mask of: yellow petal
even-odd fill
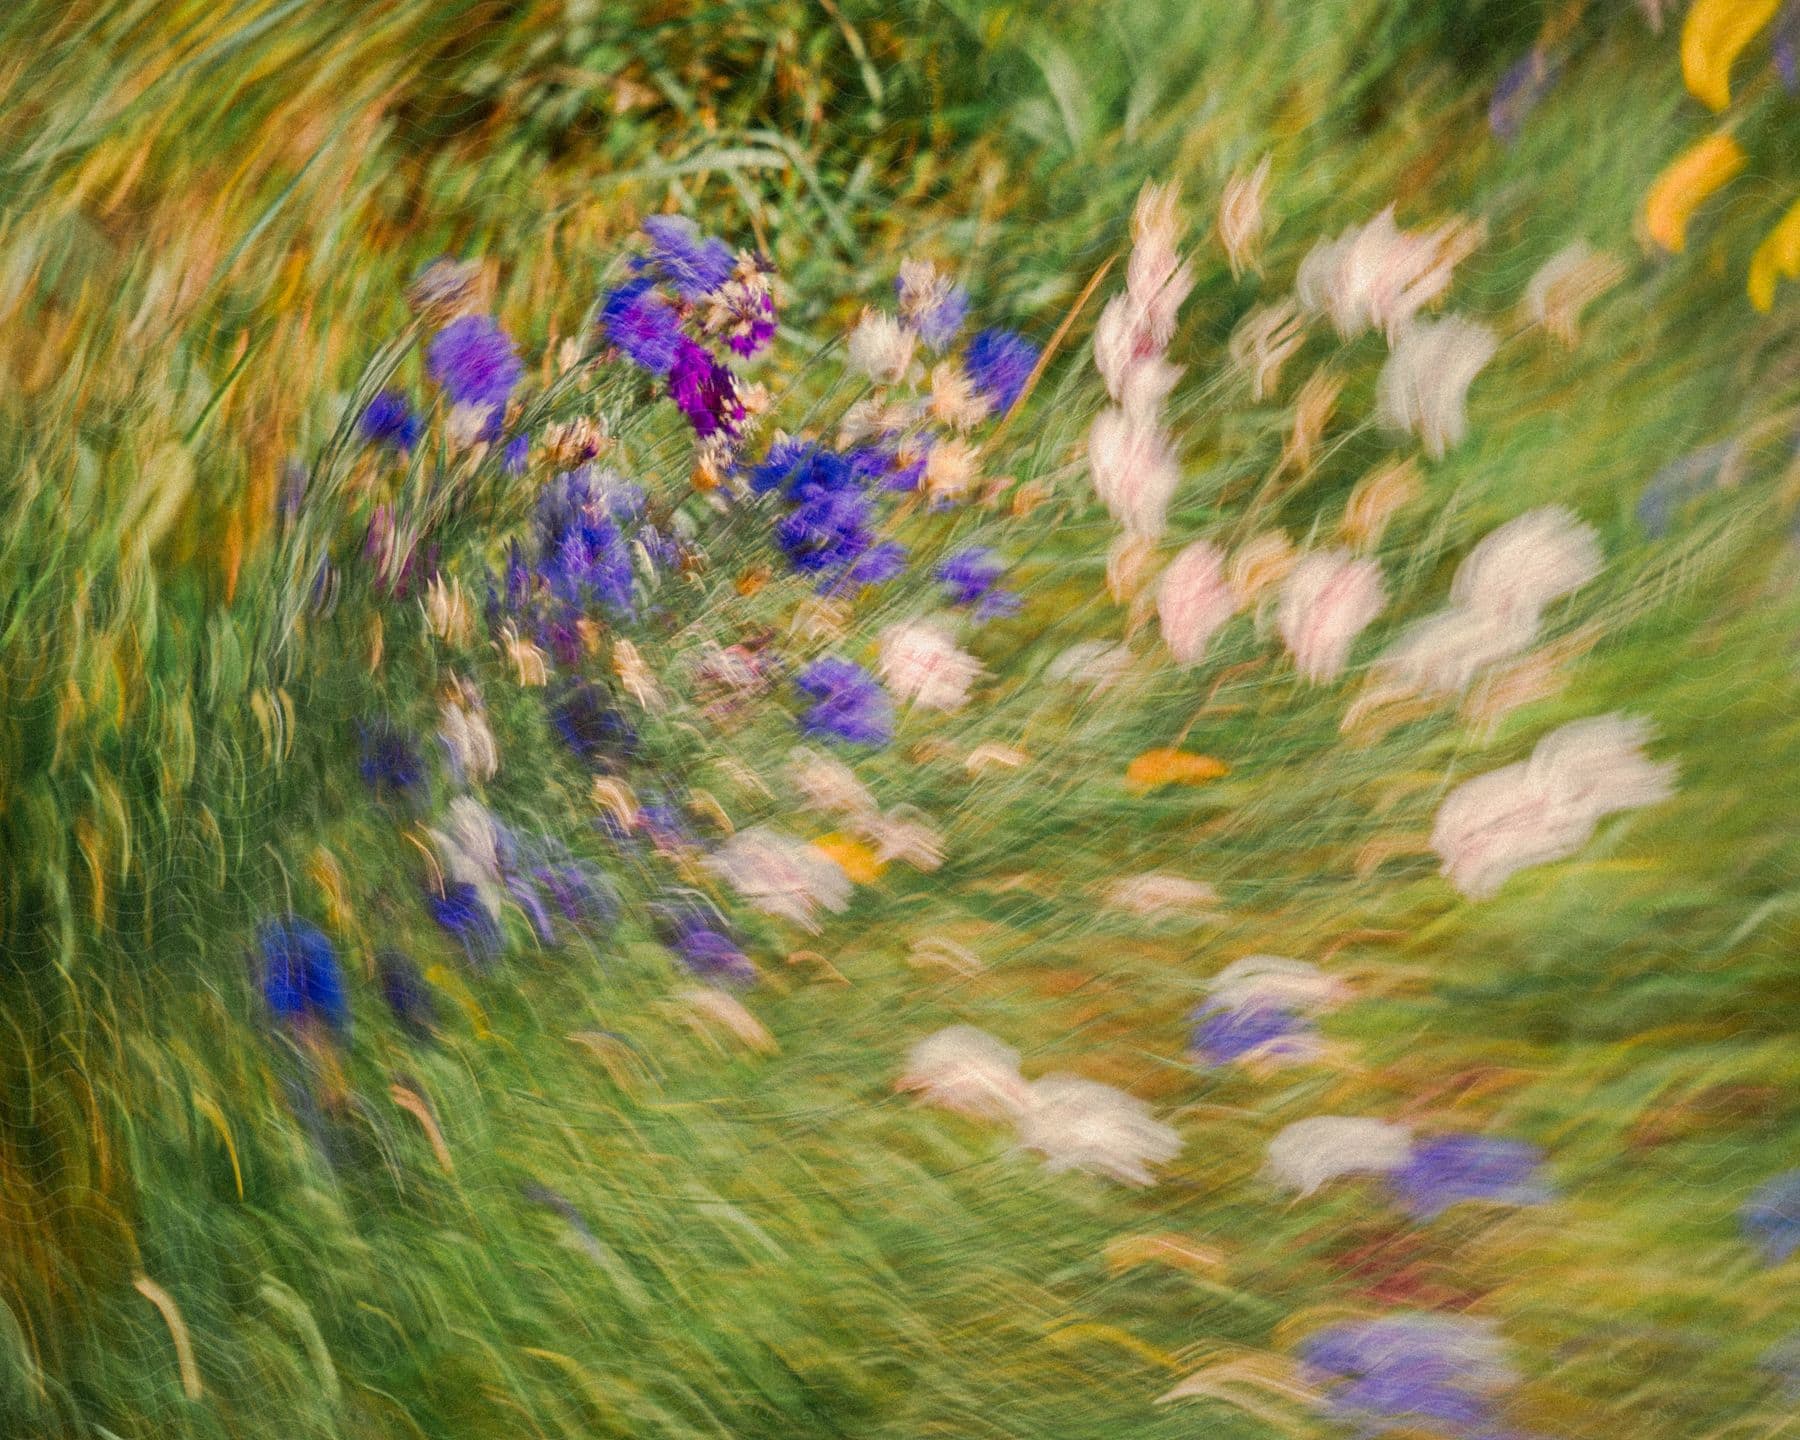
[[[1730,103],[1730,70],[1735,59],[1776,14],[1781,0],[1695,0],[1686,17],[1681,38],[1681,60],[1684,79],[1690,92],[1716,111],[1723,111]]]
[[[1800,202],[1796,202],[1757,247],[1750,264],[1748,290],[1751,301],[1758,310],[1766,312],[1773,307],[1778,276],[1800,280]]]
[[[833,833],[814,841],[814,846],[841,867],[854,884],[872,884],[879,878],[884,868],[883,863],[871,848],[848,837]]]
[[[1748,162],[1744,151],[1730,134],[1721,130],[1701,141],[1677,157],[1656,180],[1647,196],[1645,218],[1650,238],[1665,250],[1678,254],[1685,248],[1686,226],[1701,201],[1735,177]]]
[[[1142,791],[1169,784],[1198,784],[1222,777],[1229,772],[1229,767],[1213,757],[1169,748],[1147,750],[1134,759],[1127,768],[1125,783],[1130,790]]]

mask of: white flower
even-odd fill
[[[1099,640],[1078,642],[1061,652],[1046,670],[1047,678],[1056,681],[1076,681],[1089,685],[1097,694],[1111,688],[1122,680],[1134,663],[1134,657],[1126,645]]]
[[[1401,231],[1391,206],[1360,227],[1352,227],[1333,240],[1318,242],[1304,259],[1296,278],[1296,296],[1307,311],[1327,314],[1342,337],[1353,338],[1372,326],[1385,331],[1391,343],[1420,310],[1447,291],[1456,264],[1474,250],[1482,235],[1480,227],[1456,219],[1426,231]]]
[[[933,367],[930,374],[930,407],[933,418],[952,429],[965,431],[984,421],[993,406],[988,397],[974,389],[970,378],[962,366],[953,360],[943,360]]]
[[[945,438],[934,443],[927,454],[923,488],[931,499],[961,499],[967,495],[975,479],[979,457],[978,451],[960,438]]]
[[[1521,304],[1529,319],[1571,347],[1578,341],[1581,312],[1624,277],[1624,268],[1614,256],[1595,251],[1583,241],[1573,242],[1550,257],[1529,280]]]
[[[1260,270],[1259,251],[1264,229],[1264,215],[1272,157],[1265,155],[1250,174],[1235,173],[1224,188],[1218,220],[1218,233],[1229,260],[1234,278],[1240,278],[1247,269]]]
[[[1325,1116],[1306,1119],[1288,1125],[1271,1140],[1267,1150],[1268,1170],[1276,1183],[1305,1197],[1329,1181],[1355,1173],[1386,1173],[1404,1165],[1410,1155],[1410,1131],[1405,1127],[1368,1118]]]
[[[1096,493],[1113,516],[1132,533],[1155,539],[1163,533],[1168,505],[1180,480],[1180,470],[1167,437],[1158,424],[1122,409],[1110,408],[1098,414],[1089,433],[1089,462]]]
[[[1149,872],[1117,880],[1107,891],[1106,901],[1109,906],[1130,911],[1146,918],[1159,918],[1179,914],[1207,914],[1219,905],[1219,896],[1211,885],[1173,874]]]
[[[1278,628],[1302,676],[1316,684],[1335,680],[1344,670],[1353,640],[1384,610],[1385,598],[1380,567],[1371,560],[1359,559],[1344,549],[1311,552],[1298,562],[1283,583],[1277,619]]]
[[[1247,1007],[1276,1008],[1305,1013],[1326,1009],[1342,1000],[1346,994],[1343,983],[1311,964],[1279,956],[1250,955],[1233,962],[1215,976],[1208,987],[1209,998],[1222,1008],[1237,1009]]]
[[[1377,378],[1377,416],[1385,426],[1418,434],[1428,454],[1439,459],[1465,436],[1467,425],[1465,406],[1468,387],[1497,351],[1499,341],[1492,330],[1480,323],[1453,316],[1434,322],[1418,322],[1402,332]]]
[[[499,759],[495,741],[478,698],[472,690],[459,688],[453,696],[446,696],[440,703],[440,723],[438,733],[457,775],[463,779],[485,782],[497,773]]]
[[[958,1025],[941,1030],[916,1043],[909,1052],[897,1089],[918,1092],[926,1103],[978,1118],[1004,1121],[1016,1119],[1026,1109],[1030,1088],[1019,1073],[1020,1053],[988,1033],[972,1026]]]
[[[815,847],[759,826],[737,832],[704,861],[706,867],[757,909],[774,917],[787,919],[809,931],[818,931],[817,910],[842,911],[849,903],[853,886],[842,867]]]
[[[1651,761],[1643,752],[1649,728],[1640,720],[1613,714],[1567,724],[1541,739],[1530,758],[1462,783],[1441,804],[1430,840],[1444,874],[1461,893],[1476,900],[1490,897],[1518,870],[1572,856],[1588,842],[1600,818],[1665,800],[1673,792],[1674,766]]]
[[[1052,1174],[1075,1170],[1104,1175],[1129,1185],[1146,1186],[1155,1182],[1150,1166],[1170,1162],[1181,1150],[1182,1142],[1175,1129],[1155,1119],[1147,1103],[1113,1087],[1064,1073],[1044,1076],[1030,1087],[1027,1107],[1017,1123],[1021,1145],[1043,1155]]]
[[[1224,556],[1218,547],[1206,541],[1196,541],[1183,549],[1165,571],[1158,589],[1158,610],[1163,640],[1178,663],[1189,666],[1202,660],[1216,632],[1228,622],[1237,609],[1236,598],[1226,580]]]
[[[1536,629],[1505,618],[1456,606],[1415,623],[1376,662],[1409,689],[1425,695],[1447,695],[1461,692],[1483,671],[1529,647]]]
[[[1490,532],[1463,561],[1452,584],[1452,601],[1477,612],[1536,630],[1545,608],[1596,578],[1604,563],[1596,531],[1563,506],[1551,505],[1530,510]]]
[[[1272,394],[1279,380],[1280,370],[1305,341],[1306,327],[1299,308],[1291,299],[1250,311],[1233,331],[1228,343],[1228,351],[1234,366],[1250,377],[1253,399],[1260,402]]]
[[[948,627],[938,622],[923,620],[894,624],[883,631],[878,639],[878,670],[888,689],[898,698],[927,710],[956,711],[967,702],[970,689],[984,672],[980,662],[959,647]]]
[[[903,379],[911,365],[917,336],[893,317],[872,308],[865,308],[857,325],[849,336],[847,347],[850,363],[877,384],[891,384]]]
[[[924,816],[913,807],[895,806],[885,813],[862,817],[858,823],[858,832],[874,846],[877,860],[883,863],[898,860],[926,873],[936,869],[942,864],[943,838]]]
[[[804,747],[796,747],[790,754],[789,779],[804,802],[826,813],[853,815],[870,815],[878,810],[875,798],[850,767],[839,759]]]
[[[503,886],[504,880],[500,856],[501,832],[498,820],[472,796],[462,795],[450,802],[448,829],[428,831],[438,850],[447,879],[473,885],[484,908],[497,920],[504,904]]]
[[[434,635],[454,646],[466,646],[473,631],[473,616],[466,592],[454,577],[446,583],[439,575],[429,581],[426,588],[425,607],[428,626]]]

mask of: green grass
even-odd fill
[[[1707,122],[1631,6],[1593,6],[1563,78],[1511,149],[1485,131],[1487,93],[1539,28],[1541,6],[1370,3],[554,5],[20,5],[0,21],[0,919],[7,963],[0,1078],[0,1433],[36,1436],[1246,1436],[1325,1433],[1306,1406],[1267,1390],[1156,1407],[1176,1380],[1239,1349],[1283,1356],[1314,1325],[1419,1299],[1497,1317],[1521,1358],[1518,1429],[1572,1437],[1778,1434],[1786,1420],[1757,1357],[1800,1324],[1786,1269],[1761,1270],[1733,1218],[1747,1191],[1800,1155],[1791,955],[1799,937],[1792,421],[1797,373],[1790,297],[1760,318],[1741,299],[1746,256],[1791,185],[1788,101],[1759,98],[1757,188],[1703,213],[1686,257],[1644,258],[1632,230],[1648,182]],[[1022,521],[977,511],[912,524],[925,551],[979,538],[1014,558],[1028,607],[977,643],[994,678],[969,716],[908,724],[860,773],[885,803],[915,803],[947,836],[941,871],[891,869],[817,939],[752,925],[765,984],[746,1000],[780,1048],[760,1056],[690,1025],[643,906],[655,876],[617,860],[626,920],[606,942],[516,952],[492,978],[470,975],[417,905],[422,857],[355,774],[354,723],[380,709],[426,731],[451,668],[482,680],[505,759],[488,803],[523,826],[575,831],[589,785],[492,650],[435,646],[415,608],[379,605],[355,564],[331,613],[312,613],[310,547],[351,534],[367,506],[347,457],[295,528],[278,516],[286,459],[321,455],[404,317],[406,279],[445,250],[491,261],[497,308],[533,357],[574,331],[637,219],[670,206],[773,255],[792,293],[777,372],[831,414],[851,393],[812,352],[886,289],[902,253],[932,253],[970,284],[979,317],[1048,337],[1124,233],[1145,178],[1184,182],[1200,270],[1174,349],[1186,475],[1170,540],[1235,528],[1279,450],[1295,385],[1322,362],[1348,378],[1326,461],[1257,523],[1326,534],[1359,476],[1404,446],[1364,425],[1382,345],[1315,337],[1262,408],[1225,374],[1224,339],[1251,303],[1280,293],[1310,244],[1396,199],[1407,222],[1464,210],[1490,227],[1452,302],[1499,321],[1542,258],[1580,236],[1629,260],[1575,353],[1519,337],[1474,386],[1471,440],[1438,465],[1381,546],[1393,602],[1358,657],[1443,601],[1453,565],[1484,530],[1532,505],[1564,500],[1601,528],[1608,571],[1555,615],[1557,636],[1596,628],[1562,690],[1483,733],[1443,709],[1354,745],[1338,729],[1355,684],[1306,689],[1247,618],[1191,673],[1143,655],[1120,688],[1091,704],[1041,674],[1064,645],[1128,630],[1103,586],[1104,524],[1079,459],[1098,390],[1084,356],[1095,300],[989,470],[1049,482],[1053,500]],[[1459,902],[1417,852],[1359,871],[1371,845],[1420,837],[1450,783],[1521,757],[1554,724],[1620,707],[1652,718],[1681,793],[1478,906]],[[1141,1193],[1044,1173],[993,1131],[916,1107],[891,1091],[907,1044],[963,1020],[1019,1045],[1029,1074],[1070,1067],[1149,1097],[1186,1140],[1164,1184]],[[1518,1214],[1463,1207],[1413,1232],[1355,1183],[1289,1205],[1257,1177],[1267,1137],[1294,1118],[1337,1111],[1488,1129],[1545,1145],[1558,1201]],[[1325,1023],[1349,1060],[1260,1080],[1187,1066],[1185,1014],[1223,963],[1255,951],[1334,959],[1360,997]],[[245,964],[255,921],[289,907],[329,924],[354,977],[355,1042],[342,1062],[270,1032]],[[724,739],[652,724],[647,743],[741,824],[777,816],[791,724],[772,708]],[[1224,177],[1269,149],[1276,157],[1267,279],[1235,281],[1206,229]],[[1689,449],[1756,430],[1739,488],[1699,496],[1654,540],[1633,519],[1642,487]],[[1156,867],[1214,883],[1220,920],[1145,925],[1096,906],[1112,878]],[[368,969],[386,944],[437,966],[444,1033],[422,1046],[384,1017]],[[1128,795],[1124,764],[1179,735],[1233,767],[1214,787]],[[1219,1252],[1215,1268],[1110,1267],[1109,1243],[1169,1231]],[[717,573],[691,600],[701,629],[783,618],[791,590],[746,601]],[[646,484],[685,494],[685,454],[663,416],[629,439]],[[1034,760],[977,778],[918,747],[999,738]],[[908,963],[926,937],[954,939],[984,962],[970,977]],[[1344,1257],[1361,1245],[1392,1273],[1378,1297]],[[426,1099],[449,1170],[394,1085]],[[496,534],[464,534],[457,563],[493,558]],[[905,607],[859,613],[850,649]],[[185,1395],[177,1334],[203,1393]],[[648,654],[676,674],[681,639]]]

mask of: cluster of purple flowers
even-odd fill
[[[1405,1164],[1389,1174],[1389,1181],[1407,1208],[1420,1219],[1433,1219],[1461,1201],[1480,1201],[1518,1205],[1545,1203],[1549,1198],[1549,1190],[1538,1175],[1543,1156],[1541,1149],[1525,1142],[1464,1133],[1451,1133],[1415,1142]]]
[[[1328,1407],[1335,1416],[1367,1435],[1430,1429],[1462,1437],[1497,1436],[1497,1398],[1516,1379],[1495,1336],[1480,1324],[1451,1316],[1404,1315],[1332,1326],[1309,1337],[1301,1346],[1301,1357],[1317,1383],[1329,1388]]]
[[[1017,594],[997,587],[1005,569],[1004,564],[992,549],[985,547],[972,547],[957,552],[944,560],[937,569],[936,576],[944,586],[952,603],[959,606],[974,607],[978,618],[983,620],[1014,614],[1021,605]]]
[[[604,295],[598,316],[602,336],[636,365],[667,380],[669,394],[701,440],[727,444],[739,436],[746,412],[736,376],[703,341],[721,338],[734,353],[748,358],[766,347],[776,331],[776,314],[767,266],[753,256],[735,256],[719,239],[702,235],[687,217],[662,215],[644,221],[647,251],[634,259],[634,277]]]
[[[1236,1007],[1210,1004],[1195,1011],[1190,1052],[1208,1066],[1221,1067],[1251,1057],[1303,1056],[1312,1052],[1313,1029],[1305,1019],[1279,1006],[1256,1004]]]
[[[974,388],[988,399],[996,413],[1005,413],[1017,401],[1040,358],[1040,350],[1017,332],[1002,328],[989,328],[978,333],[970,341],[965,354],[964,362]]]
[[[736,984],[752,984],[756,978],[755,968],[731,936],[725,920],[712,905],[690,892],[668,897],[652,908],[658,935],[688,969],[701,979]]]
[[[856,663],[835,657],[825,657],[804,668],[796,678],[797,688],[813,702],[803,714],[800,727],[806,734],[863,745],[881,746],[893,738],[894,708],[892,699],[876,679]]]

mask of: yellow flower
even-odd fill
[[[1681,39],[1681,60],[1684,79],[1690,92],[1718,112],[1730,104],[1730,71],[1734,60],[1777,13],[1781,0],[1695,0],[1686,18]]]
[[[1136,757],[1127,768],[1125,782],[1128,789],[1140,792],[1171,784],[1199,784],[1219,778],[1229,773],[1229,767],[1213,757],[1171,748],[1159,748],[1147,751]]]
[[[873,884],[883,872],[884,864],[870,847],[846,836],[833,832],[814,841],[813,846],[838,865],[854,884]]]
[[[1756,309],[1767,313],[1773,306],[1778,278],[1800,279],[1800,202],[1796,202],[1758,246],[1750,262],[1748,286],[1749,297]]]
[[[1717,131],[1682,153],[1660,175],[1647,196],[1645,216],[1649,237],[1664,250],[1679,254],[1685,247],[1686,229],[1691,216],[1704,199],[1734,178],[1748,163],[1743,149],[1728,132]]]

